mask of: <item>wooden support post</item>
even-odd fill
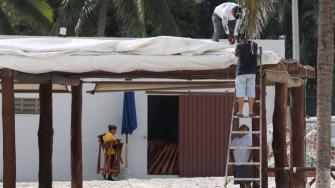
[[[82,119],[82,86],[81,84],[78,86],[72,86],[72,102],[71,123],[71,187],[74,188],[82,188],[83,186],[82,169],[82,131],[81,127]]]
[[[52,187],[52,163],[53,141],[53,134],[54,134],[52,122],[53,121],[52,114],[52,83],[50,82],[48,83],[40,84],[39,92],[40,102],[40,119],[38,133],[39,157],[39,188],[48,188]]]
[[[305,162],[304,157],[305,151],[304,153],[305,146],[304,148],[305,142],[304,143],[305,135],[305,124],[304,101],[304,84],[299,87],[291,88],[291,126],[291,161],[290,159],[291,165],[289,166],[298,167],[304,167]],[[290,187],[295,188],[305,188],[305,172],[293,172],[290,181]]]
[[[268,186],[267,167],[267,134],[266,113],[266,84],[267,80],[265,75],[263,75],[261,79],[262,79],[262,92],[260,91],[260,87],[257,87],[256,94],[256,98],[258,101],[261,97],[262,99],[262,130],[262,170],[262,188],[267,188]],[[260,120],[258,119],[252,119],[252,130],[255,131],[259,131],[260,129]],[[260,146],[260,141],[258,136],[257,135],[253,135],[252,142],[253,142],[253,146]],[[260,161],[259,156],[259,151],[255,150],[252,153],[252,157],[253,161]],[[254,176],[257,177],[259,176],[259,169],[255,168],[254,169]],[[258,105],[254,105],[254,112],[259,113],[260,109]],[[254,182],[253,185],[254,188],[258,188],[259,184],[256,182]]]
[[[266,107],[266,95],[267,77],[264,75],[262,79],[262,97],[262,121],[262,147],[262,182],[263,188],[267,188],[268,186],[268,179],[267,170],[266,170],[268,167],[268,158],[267,139],[267,132]]]
[[[16,162],[15,139],[15,123],[14,100],[14,79],[13,72],[7,69],[1,71],[2,96],[2,110],[3,132],[3,186],[6,188],[15,188],[16,180]]]
[[[287,104],[288,90],[287,83],[275,83],[275,105],[273,117],[273,143],[272,143],[275,162],[275,167],[286,167],[287,163],[287,157],[286,134],[286,122]],[[285,175],[285,171],[277,171],[275,180],[277,188],[288,188],[288,179]]]

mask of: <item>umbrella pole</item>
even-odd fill
[[[125,168],[128,168],[128,134],[126,134],[126,144],[125,157]]]

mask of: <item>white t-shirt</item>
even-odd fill
[[[240,138],[238,137],[233,139],[231,143],[231,146],[234,147],[251,147],[252,145],[252,138],[250,134],[248,135],[246,135]],[[248,162],[248,161],[250,157],[250,153],[251,153],[250,149],[234,149],[233,151],[233,155],[236,163],[237,162]]]
[[[214,11],[214,13],[220,17],[222,19],[228,19],[226,20],[231,21],[237,19],[233,16],[232,9],[237,6],[239,6],[235,3],[227,2],[226,3],[222,3],[222,4],[217,6]]]
[[[233,15],[232,11],[234,7],[238,6],[238,4],[230,2],[225,2],[227,3],[222,3],[222,4],[217,6],[214,10],[214,14],[215,14],[221,18],[222,19],[222,23],[224,30],[227,35],[229,35],[228,21],[236,20],[235,29],[234,30],[234,35],[236,36],[238,35],[238,31],[241,23],[241,20],[240,19],[236,19]]]

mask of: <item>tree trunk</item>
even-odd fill
[[[319,0],[319,16],[318,39],[317,74],[317,145],[316,168],[316,188],[330,188],[330,164],[331,154],[330,156],[331,148],[331,115],[332,93],[333,71],[334,56],[333,37],[333,30],[334,24],[333,20],[334,2],[333,0]]]
[[[109,0],[100,0],[99,9],[98,25],[97,32],[97,37],[103,37],[105,36],[105,32],[107,20],[107,16]]]
[[[39,92],[40,98],[40,119],[38,133],[39,158],[39,188],[48,188],[52,187],[52,156],[53,148],[52,150],[53,142],[53,135],[54,133],[52,125],[52,83],[40,84]]]

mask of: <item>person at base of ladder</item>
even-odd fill
[[[109,170],[113,169],[115,158],[115,152],[114,145],[117,144],[118,144],[116,136],[116,132],[117,128],[115,125],[108,125],[108,131],[104,134],[99,136],[102,140],[103,141],[103,145],[105,157],[105,161],[107,161],[106,165],[110,164],[104,168],[109,169],[104,173],[102,174],[104,178],[104,179],[113,181],[112,174]]]
[[[251,153],[250,149],[234,149],[231,153],[231,158],[237,163],[245,163],[251,161],[251,157],[250,153]],[[251,147],[252,145],[252,139],[250,134],[239,134],[239,136],[233,139],[231,143],[232,148],[233,147]],[[234,178],[252,178],[252,172],[250,166],[244,165],[236,165],[233,170]],[[238,181],[234,181],[234,184],[240,184],[240,188],[251,188],[251,181],[244,181],[240,180]],[[240,126],[239,131],[249,131],[249,127],[244,124]]]
[[[248,40],[248,35],[246,32],[241,34],[240,38],[241,40],[239,44],[238,43],[235,50],[235,54],[238,58],[236,70],[236,78],[235,82],[236,88],[236,95],[238,99],[238,111],[235,115],[239,117],[243,117],[244,97],[248,97],[249,111],[249,117],[255,117],[255,113],[253,112],[253,108],[255,100],[255,87],[257,68],[257,51],[258,47],[257,43]]]
[[[224,30],[225,34],[228,35],[228,40],[230,44],[234,44],[238,36],[239,30],[239,28],[241,24],[242,10],[237,4],[230,2],[226,2],[216,7],[214,11],[212,16],[212,20],[214,28],[213,40],[217,42],[218,42]]]

